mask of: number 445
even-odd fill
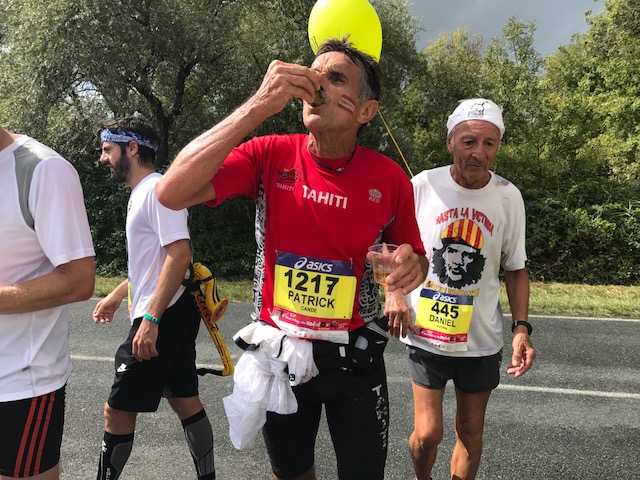
[[[438,303],[434,303],[431,309],[434,312],[438,315],[444,316],[448,316],[450,318],[454,319],[458,318],[459,314],[459,306],[455,305],[444,304]]]

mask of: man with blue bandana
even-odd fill
[[[104,407],[105,425],[97,480],[118,480],[132,449],[137,412],[156,412],[161,398],[165,396],[181,421],[199,480],[215,479],[212,429],[198,394],[198,382],[195,364],[195,345],[200,319],[190,294],[181,283],[192,260],[186,210],[173,211],[159,204],[155,192],[155,185],[162,176],[154,168],[158,137],[154,129],[138,116],[99,121],[102,151],[99,161],[108,167],[115,182],[127,184],[131,189],[126,222],[128,261],[128,278],[96,305],[93,315],[95,323],[112,322],[114,313],[124,298],[128,297],[129,312],[132,325],[128,338],[116,352],[115,378],[108,400]]]

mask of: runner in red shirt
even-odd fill
[[[330,40],[321,45],[311,68],[277,61],[272,62],[258,91],[229,117],[185,146],[156,188],[160,202],[174,209],[205,202],[212,207],[239,194],[256,199],[256,240],[258,245],[254,284],[255,312],[252,319],[285,332],[287,336],[313,340],[313,359],[320,373],[307,382],[292,387],[299,407],[294,415],[281,415],[268,411],[263,432],[275,478],[315,479],[314,445],[323,404],[334,443],[340,479],[383,479],[387,450],[389,410],[383,352],[387,337],[378,325],[386,326],[367,253],[368,246],[380,242],[401,244],[396,257],[397,269],[387,277],[388,298],[416,289],[424,280],[427,264],[415,219],[412,186],[401,168],[391,159],[355,144],[359,129],[376,115],[380,90],[379,67],[374,60],[345,41]],[[237,147],[260,124],[283,109],[293,97],[304,100],[303,119],[309,134],[257,137]],[[408,325],[408,314],[392,314],[388,323],[395,337]],[[363,350],[354,347],[357,337],[367,337],[369,348]]]

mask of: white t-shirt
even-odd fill
[[[79,177],[72,165],[51,149],[26,136],[22,137],[0,152],[0,203],[3,207],[0,217],[0,230],[2,237],[0,252],[0,285],[12,285],[50,273],[56,267],[74,260],[95,256]],[[0,315],[0,402],[30,398],[55,391],[65,384],[71,371],[71,365],[68,341],[68,313],[66,305],[27,313]],[[34,166],[30,184],[24,170],[25,164]],[[20,194],[25,194],[27,211],[23,213],[19,199]],[[27,224],[26,217],[34,219],[34,229]]]
[[[167,256],[166,251],[163,247],[179,240],[190,239],[189,235],[186,209],[175,211],[167,208],[160,204],[155,193],[156,184],[162,175],[158,173],[152,173],[143,179],[132,191],[129,199],[126,226],[128,261],[129,299],[130,317],[131,321],[144,315],[150,300],[156,288],[160,274]],[[169,306],[173,305],[184,291],[185,287],[181,286],[172,299]]]
[[[502,349],[503,316],[500,306],[500,291],[499,274],[500,266],[509,271],[523,269],[526,261],[525,238],[525,212],[523,199],[518,189],[510,182],[492,172],[490,182],[481,189],[467,189],[457,184],[451,176],[450,165],[421,172],[412,179],[418,224],[429,261],[429,271],[424,285],[410,293],[408,297],[414,330],[403,341],[408,344],[442,355],[475,357],[493,355]]]

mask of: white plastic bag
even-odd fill
[[[266,421],[266,411],[268,398],[267,393],[270,389],[272,380],[271,375],[256,374],[256,369],[262,369],[261,363],[257,356],[261,356],[264,360],[263,365],[269,367],[263,354],[259,350],[254,352],[245,352],[240,358],[234,370],[234,389],[231,395],[223,398],[223,403],[228,421],[230,438],[235,448],[240,449],[247,449],[255,446],[255,437]]]
[[[255,446],[255,437],[266,422],[266,412],[270,411],[284,415],[296,413],[299,406],[291,387],[307,381],[317,375],[318,371],[313,360],[313,352],[311,343],[302,339],[288,337],[278,329],[255,322],[245,327],[234,336],[234,340],[241,337],[245,344],[259,346],[253,350],[247,350],[240,358],[234,370],[234,389],[231,395],[223,398],[223,403],[229,424],[230,439],[236,449],[248,449]]]
[[[234,370],[234,389],[231,395],[223,398],[223,403],[229,424],[229,432],[231,441],[236,449],[249,449],[255,447],[255,438],[265,424],[267,410],[282,414],[296,413],[298,405],[295,397],[288,382],[288,376],[285,371],[286,363],[279,360],[267,358],[261,349],[253,351],[247,351],[241,356]]]

